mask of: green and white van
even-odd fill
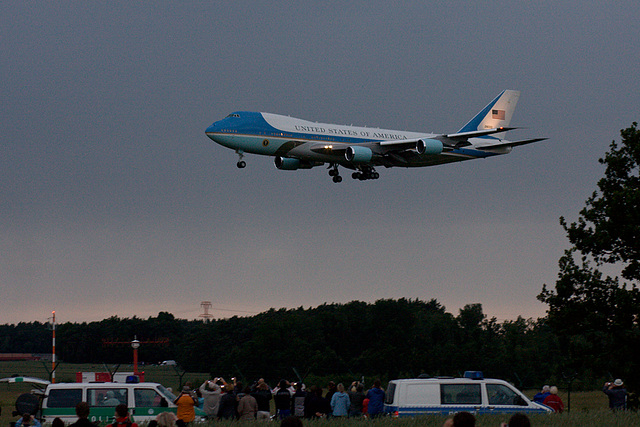
[[[34,378],[13,377],[0,380],[0,382],[20,382],[29,383],[41,387],[45,386],[44,390],[39,391],[35,390],[31,393],[41,396],[41,407],[38,415],[43,424],[52,422],[54,418],[59,417],[67,424],[78,420],[74,409],[78,403],[83,401],[88,403],[90,408],[89,420],[102,425],[114,422],[115,408],[120,403],[128,405],[132,420],[138,423],[153,420],[159,413],[168,411],[177,413],[177,406],[172,402],[177,398],[168,389],[157,383],[146,382],[138,383],[97,382],[81,383],[58,383],[52,384],[47,381]],[[206,414],[196,406],[196,421],[202,421]]]

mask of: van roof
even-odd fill
[[[159,383],[149,382],[132,383],[120,382],[82,382],[84,383],[76,382],[71,383],[57,383],[48,385],[49,388],[76,388],[80,386],[97,386],[109,388],[110,387],[116,388],[118,387],[122,388],[124,386],[128,387],[151,386],[155,386],[160,385]]]
[[[424,383],[441,382],[456,383],[460,382],[462,383],[477,382],[481,381],[495,383],[507,383],[506,381],[498,379],[486,378],[466,378],[444,377],[434,377],[430,378],[421,378],[399,379],[388,381],[391,383],[401,383],[405,382],[410,383]]]

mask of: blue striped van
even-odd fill
[[[446,415],[466,411],[476,414],[549,413],[552,409],[544,405],[530,401],[525,395],[508,383],[502,380],[485,378],[479,372],[475,372],[464,378],[443,377],[419,379],[402,379],[390,381],[386,390],[384,410],[386,414],[396,417],[414,416],[428,414],[437,414]]]

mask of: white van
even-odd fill
[[[168,411],[177,413],[177,406],[173,402],[177,397],[160,384],[148,382],[138,383],[94,382],[72,383],[58,383],[52,384],[47,381],[31,378],[14,377],[0,380],[0,382],[23,382],[46,388],[39,392],[31,392],[41,396],[42,400],[39,414],[42,423],[50,423],[54,418],[59,417],[67,424],[78,420],[74,409],[78,403],[83,401],[88,403],[90,408],[89,420],[98,423],[109,423],[114,421],[115,407],[121,403],[127,405],[133,421],[138,423],[153,420],[159,413]],[[202,421],[206,414],[196,407],[196,421]]]
[[[519,391],[508,383],[501,380],[484,378],[476,373],[475,378],[459,378],[445,377],[421,379],[409,379],[393,380],[389,382],[386,392],[384,409],[385,413],[395,417],[429,414],[439,414],[446,415],[466,411],[477,414],[540,413],[552,412],[551,408],[531,401]]]

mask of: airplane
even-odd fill
[[[335,183],[342,182],[338,166],[353,170],[352,178],[360,180],[379,179],[379,174],[374,167],[422,167],[506,154],[514,147],[541,141],[548,138],[540,138],[511,141],[504,139],[505,132],[518,128],[508,127],[521,92],[513,90],[504,90],[457,132],[446,134],[415,132],[319,123],[276,114],[242,111],[234,112],[209,126],[205,132],[210,139],[221,145],[235,150],[239,157],[237,168],[243,168],[247,165],[243,158],[245,153],[275,156],[275,167],[281,170],[309,169],[328,164],[329,174]]]

